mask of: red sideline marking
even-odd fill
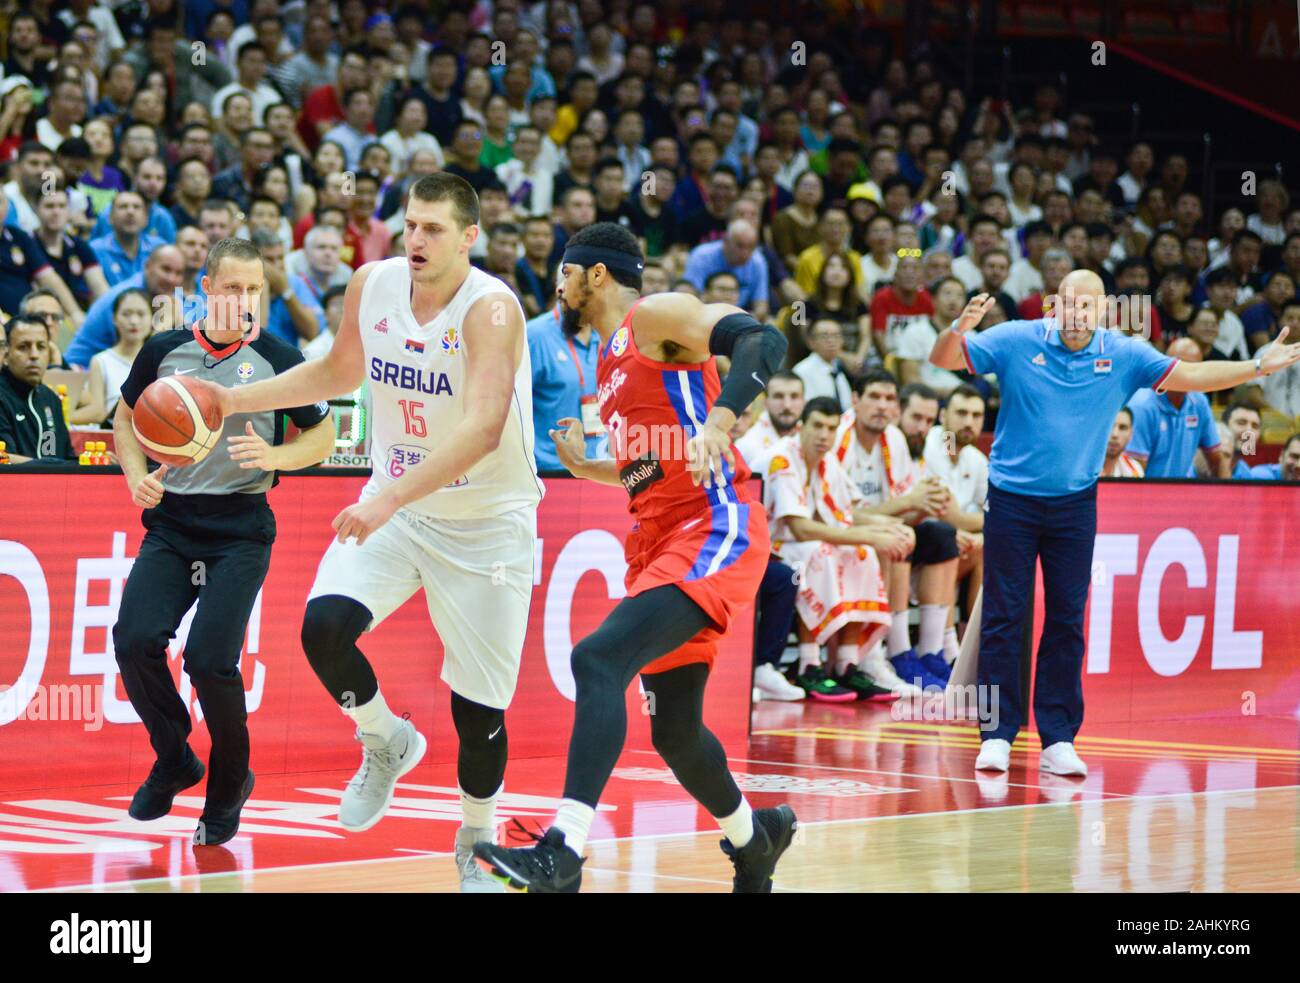
[[[1273,121],[1300,132],[1300,122],[1231,92],[1119,43],[1107,40],[1106,44],[1115,51],[1137,62],[1187,84],[1194,86]]]

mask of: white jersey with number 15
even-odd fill
[[[474,267],[443,311],[428,324],[418,324],[410,306],[411,280],[407,258],[396,257],[379,262],[370,272],[362,290],[358,316],[367,379],[372,396],[371,443],[372,475],[362,497],[369,497],[439,450],[448,433],[463,418],[467,357],[462,325],[471,306],[484,295],[496,294],[524,314],[506,283]],[[444,518],[479,518],[499,515],[523,507],[536,506],[544,493],[535,469],[530,359],[524,344],[507,419],[498,447],[449,485],[406,506],[417,513]]]

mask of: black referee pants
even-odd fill
[[[207,805],[220,808],[236,803],[248,770],[249,748],[244,687],[238,664],[250,613],[268,569],[276,523],[264,496],[211,496],[244,500],[202,511],[191,502],[173,505],[173,499],[199,496],[168,496],[158,508],[144,512],[147,531],[124,589],[113,634],[116,656],[126,693],[145,726],[160,764],[166,768],[182,765],[191,728],[190,710],[180,697],[168,667],[166,647],[191,605],[198,604],[183,652],[183,666],[194,686],[211,739],[207,791]]]

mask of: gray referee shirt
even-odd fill
[[[194,327],[161,332],[150,337],[141,348],[121,389],[121,397],[132,410],[141,393],[158,378],[175,374],[185,374],[233,388],[268,379],[305,361],[301,351],[263,330],[254,341],[217,346]],[[235,414],[227,417],[217,445],[200,463],[169,469],[162,481],[166,491],[176,494],[203,494],[207,495],[264,493],[278,481],[277,474],[254,468],[244,469],[231,459],[227,437],[244,434],[246,422],[252,421],[255,432],[270,444],[277,445],[284,441],[284,419],[285,415],[300,429],[308,429],[330,415],[327,402],[289,409]]]

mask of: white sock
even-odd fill
[[[943,650],[943,638],[948,612],[948,605],[934,604],[920,604],[919,609],[920,620],[918,646],[920,655],[928,655]]]
[[[908,612],[905,606],[902,611],[892,613],[888,641],[888,653],[890,658],[908,651],[911,647],[908,622]]]
[[[342,708],[343,712],[353,720],[362,733],[376,735],[390,741],[401,726],[402,720],[389,709],[381,693],[377,690],[375,696],[365,704],[352,708]]]
[[[586,841],[595,812],[593,808],[575,800],[563,798],[552,825],[564,833],[567,846],[580,856],[585,848]]]
[[[742,796],[742,801],[738,809],[730,815],[717,818],[720,829],[736,849],[742,848],[749,843],[753,835],[753,817],[752,810],[748,802]]]
[[[946,628],[944,635],[943,642],[943,656],[946,662],[950,665],[954,664],[960,653],[960,646],[955,626]]]
[[[837,654],[836,667],[836,675],[843,675],[849,667],[858,665],[860,660],[860,653],[859,646],[855,644],[851,645],[841,644]]]
[[[489,798],[476,798],[469,795],[458,786],[463,819],[462,826],[480,830],[495,830],[496,823],[495,816],[495,808],[497,799],[503,789],[503,784]]]
[[[820,646],[816,643],[799,643],[799,671],[801,675],[807,667],[820,665],[821,660],[820,655]]]

